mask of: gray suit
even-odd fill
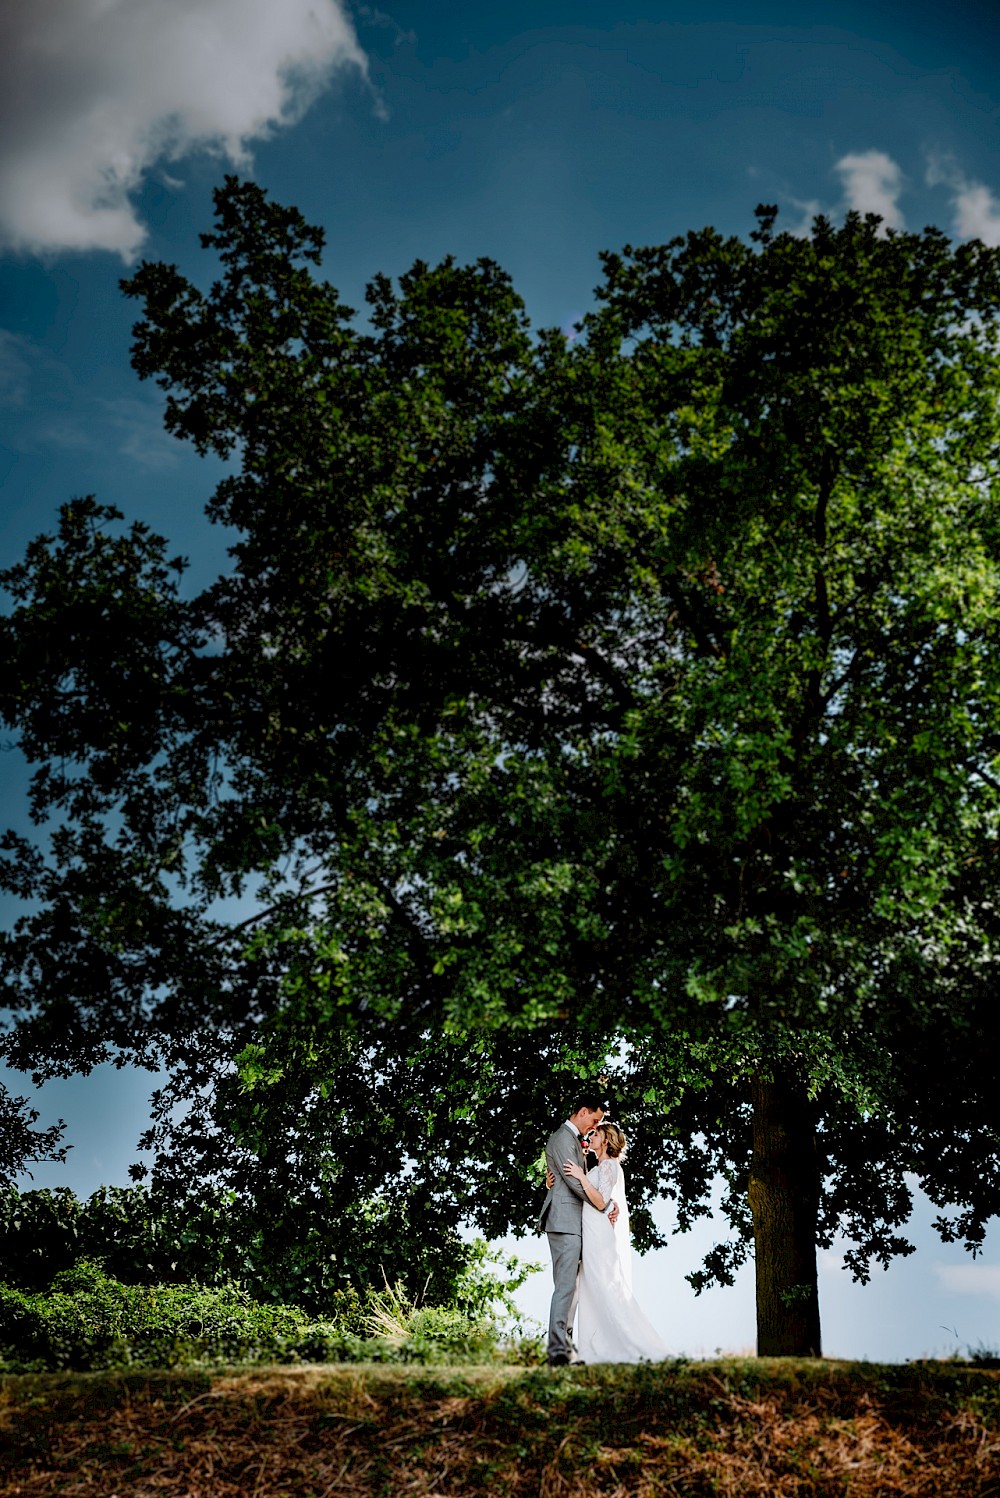
[[[565,1174],[563,1167],[567,1159],[585,1167],[585,1156],[575,1131],[563,1124],[551,1136],[546,1145],[546,1161],[555,1178],[553,1188],[547,1192],[538,1222],[538,1230],[546,1232],[552,1260],[554,1286],[551,1304],[547,1352],[549,1358],[560,1356],[572,1357],[571,1330],[577,1291],[577,1279],[582,1247],[582,1213],[585,1196],[581,1182]]]

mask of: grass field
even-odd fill
[[[892,1495],[951,1498],[1000,1498],[1000,1372],[944,1363],[895,1366],[748,1359],[634,1368],[389,1368],[362,1365],[193,1372],[10,1375],[0,1382],[0,1495],[37,1498],[63,1494],[89,1498],[236,1498],[348,1498],[352,1495],[509,1495],[513,1498],[651,1498],[655,1495],[826,1498],[888,1498]]]

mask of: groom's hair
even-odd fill
[[[575,1096],[568,1117],[572,1117],[584,1108],[590,1111],[604,1110],[605,1106],[601,1093],[589,1091],[579,1091]]]

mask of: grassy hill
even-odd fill
[[[0,1380],[0,1495],[21,1498],[139,1498],[144,1495],[226,1498],[349,1498],[353,1495],[508,1495],[512,1498],[652,1498],[656,1495],[823,1498],[997,1498],[1000,1493],[1000,1372],[947,1363],[891,1365],[750,1359],[634,1368],[393,1368],[362,1365],[191,1372],[18,1375]]]

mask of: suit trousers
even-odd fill
[[[552,1262],[553,1276],[553,1293],[551,1303],[547,1350],[548,1359],[561,1355],[573,1357],[572,1326],[578,1291],[578,1274],[582,1249],[582,1232],[551,1232],[547,1233]]]

